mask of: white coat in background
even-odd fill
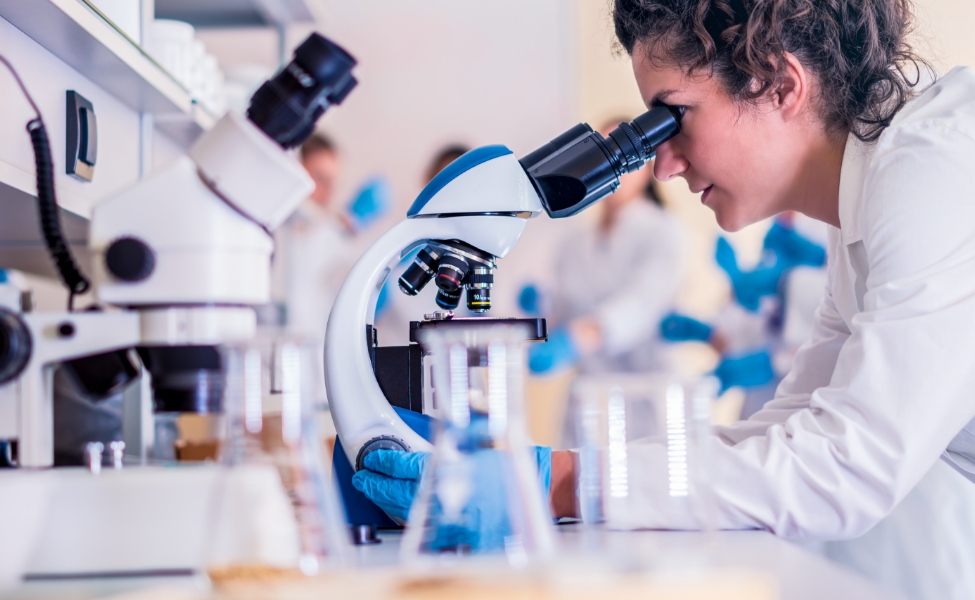
[[[955,68],[904,107],[875,144],[865,145],[850,137],[843,158],[838,206],[841,228],[829,228],[827,292],[817,312],[810,341],[798,351],[792,370],[780,385],[775,399],[746,421],[718,429],[709,446],[718,523],[723,528],[766,528],[780,535],[834,540],[859,537],[892,512],[941,458],[971,479],[975,477],[975,368],[975,199],[970,176],[975,163],[975,69]],[[668,484],[634,472],[631,493],[641,498],[639,514],[629,514],[621,525],[631,527],[676,528],[698,526],[685,505],[667,502]],[[640,463],[666,460],[665,448],[648,443],[632,449]],[[975,522],[958,522],[958,534],[975,541]]]
[[[358,256],[358,250],[351,235],[338,218],[308,200],[301,205],[276,234],[276,244],[274,261],[276,296],[285,306],[284,325],[289,332],[306,336],[323,344],[328,315],[340,287]]]
[[[612,372],[643,372],[668,368],[669,348],[659,339],[659,323],[673,308],[683,275],[684,234],[676,218],[648,200],[638,199],[622,206],[608,236],[593,223],[578,227],[563,238],[557,250],[552,293],[552,311],[548,330],[580,317],[595,317],[602,329],[603,349],[582,359],[578,368],[585,374]]]

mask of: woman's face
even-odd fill
[[[658,180],[667,181],[679,175],[686,180],[692,192],[702,194],[702,202],[715,212],[719,226],[728,231],[735,231],[787,209],[791,187],[799,178],[798,167],[803,146],[802,128],[781,114],[772,103],[739,103],[726,93],[716,78],[706,75],[687,76],[679,68],[659,66],[639,57],[646,56],[646,49],[639,44],[633,53],[634,73],[643,98],[648,107],[664,104],[682,108],[681,133],[659,147],[653,172]]]

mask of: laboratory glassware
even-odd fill
[[[537,468],[536,452],[528,436],[524,412],[524,385],[526,330],[516,325],[473,326],[460,325],[420,330],[417,335],[431,365],[434,390],[434,413],[437,419],[433,449],[411,509],[401,550],[406,563],[439,556],[438,564],[455,561],[457,555],[470,554],[505,556],[509,564],[519,567],[542,561],[553,552],[552,525]]]
[[[671,521],[684,529],[713,530],[714,508],[709,482],[708,448],[710,407],[719,386],[713,377],[694,379],[662,374],[647,375],[612,375],[584,377],[574,382],[568,411],[570,424],[562,445],[577,450],[579,463],[579,515],[586,525],[605,523],[607,528],[620,529],[644,528],[647,511],[676,515]],[[653,506],[647,506],[649,493],[654,500]]]
[[[211,576],[265,570],[314,575],[327,568],[344,564],[350,542],[338,498],[325,465],[331,463],[318,431],[315,399],[316,355],[322,349],[293,338],[281,337],[221,347],[224,394],[225,430],[221,440],[218,461],[219,470],[210,518],[211,530],[206,563]]]

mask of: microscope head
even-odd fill
[[[406,217],[414,219],[484,216],[506,216],[521,221],[541,214],[542,207],[526,175],[511,150],[504,146],[495,145],[478,148],[466,153],[446,167],[430,181],[409,209]],[[438,288],[436,303],[443,310],[454,310],[459,304],[462,291],[467,289],[467,307],[473,313],[483,313],[490,309],[496,259],[504,256],[511,247],[494,244],[492,238],[478,246],[473,238],[462,239],[431,240],[418,252],[413,262],[399,279],[399,288],[407,295],[416,295],[429,281],[434,280]],[[482,234],[494,227],[494,220],[486,220],[477,233]]]

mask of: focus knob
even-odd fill
[[[32,341],[28,327],[17,314],[5,308],[0,308],[0,385],[10,382],[21,374],[29,361],[32,350]]]
[[[114,241],[109,247],[105,255],[105,261],[108,271],[116,278],[123,281],[132,282],[142,281],[150,276],[155,266],[155,258],[152,249],[141,240],[131,237],[125,237]]]

